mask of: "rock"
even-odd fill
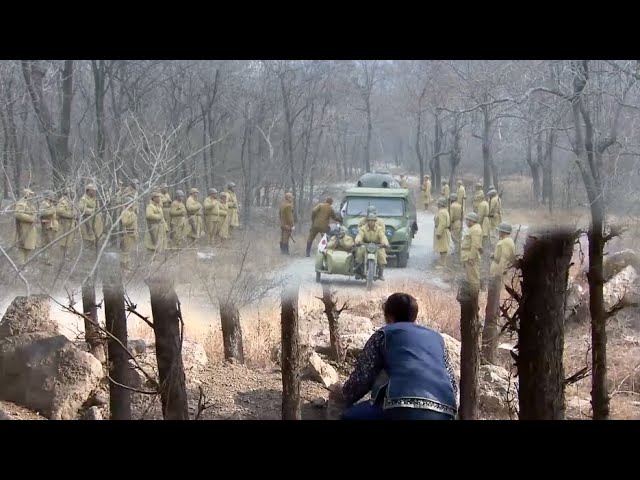
[[[580,322],[588,318],[588,287],[583,286],[578,281],[570,284],[567,290],[565,300],[565,321],[575,320]]]
[[[323,361],[317,353],[313,352],[309,357],[308,362],[308,371],[310,378],[322,384],[326,387],[328,387],[333,384],[339,382],[339,376],[336,370],[330,365]]]
[[[625,301],[632,295],[638,291],[634,283],[638,279],[638,275],[634,267],[628,266],[613,276],[609,281],[604,284],[603,295],[606,309],[609,310],[620,301]]]
[[[8,413],[1,409],[0,410],[0,421],[3,420],[13,420],[13,419]]]
[[[481,418],[488,419],[510,419],[509,402],[510,398],[512,402],[512,408],[517,409],[517,386],[514,379],[509,380],[509,372],[505,369],[501,367],[493,365],[482,365],[479,370],[479,407]]]
[[[327,401],[325,398],[319,397],[314,399],[310,402],[313,407],[319,409],[323,408],[327,405]]]
[[[603,262],[603,270],[605,281],[610,279],[617,274],[629,266],[633,267],[636,271],[640,271],[640,257],[633,249],[624,249],[624,250],[606,255]]]
[[[497,357],[500,363],[505,364],[512,365],[515,361],[512,354],[517,355],[517,350],[514,345],[507,343],[503,343],[498,345],[497,352]]]
[[[574,409],[579,411],[582,413],[590,412],[591,408],[590,398],[582,398],[578,396],[573,396],[565,399],[565,407],[568,409]]]
[[[338,322],[338,334],[346,351],[352,353],[356,353],[363,348],[366,342],[376,330],[372,322],[369,318],[356,316],[343,313],[340,316]],[[324,313],[317,313],[300,319],[300,335],[301,343],[309,346],[321,353],[328,353],[330,346],[330,337],[329,333],[328,322]]]
[[[50,304],[49,297],[45,295],[33,295],[29,296],[19,296],[15,298],[7,309],[0,323],[0,339],[5,337],[38,332],[45,332],[49,334],[48,336],[55,336],[60,334],[58,324],[50,318]]]
[[[61,335],[50,337],[46,331],[12,336],[0,340],[0,398],[11,401],[34,410],[51,419],[76,419],[79,409],[87,400],[104,376],[101,363],[93,356],[74,347],[68,339]]]
[[[134,356],[142,355],[146,352],[147,348],[147,344],[146,344],[145,340],[141,339],[128,340],[128,348]]]
[[[129,380],[128,385],[129,387],[140,390],[144,387],[148,379],[138,368],[136,368],[135,364],[130,360]]]
[[[206,351],[202,345],[192,340],[184,339],[182,347],[182,356],[185,372],[195,372],[203,370],[208,364],[208,359]]]
[[[456,380],[459,384],[460,376],[460,353],[461,343],[454,338],[446,334],[442,333],[441,334],[445,342],[445,347],[449,354],[456,377]]]
[[[84,412],[83,419],[86,420],[103,420],[102,412],[100,410],[97,406],[93,406],[88,409]]]
[[[88,401],[88,406],[101,406],[109,404],[109,394],[104,390],[100,389],[95,391]]]

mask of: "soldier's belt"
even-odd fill
[[[147,224],[148,224],[152,225],[159,224],[162,222],[158,220],[157,221],[155,220],[147,220]]]

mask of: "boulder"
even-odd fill
[[[83,419],[86,420],[103,420],[103,416],[101,411],[100,410],[97,406],[93,406],[88,409],[84,412]]]
[[[603,293],[605,307],[608,311],[619,302],[628,300],[632,295],[637,294],[638,289],[635,283],[638,278],[638,274],[633,266],[627,266],[615,275],[608,281],[604,284]]]
[[[208,366],[208,359],[205,348],[200,344],[192,340],[184,339],[182,347],[182,356],[185,372],[199,372]]]
[[[608,280],[629,266],[632,266],[636,271],[640,270],[640,257],[633,249],[624,249],[624,250],[606,255],[603,262],[603,271],[605,280]]]
[[[141,339],[128,340],[128,348],[134,356],[142,355],[146,352],[147,346],[145,340]]]
[[[12,416],[8,414],[8,413],[1,409],[0,410],[0,421],[3,420],[13,420]]]
[[[319,397],[314,399],[310,402],[313,407],[316,408],[320,409],[324,408],[327,404],[327,399],[326,399],[322,397]]]
[[[15,298],[7,309],[0,323],[0,338],[37,332],[45,332],[49,334],[48,336],[55,336],[60,334],[58,324],[50,318],[50,304],[49,297],[45,295],[32,295],[30,296],[19,296]]]
[[[369,318],[356,316],[344,313],[340,315],[338,322],[338,334],[346,351],[352,354],[356,354],[362,349],[369,338],[376,330],[372,322]],[[323,313],[308,316],[300,319],[300,339],[302,344],[309,346],[321,353],[327,353],[330,348],[330,337],[327,318]]]
[[[109,404],[109,393],[103,389],[99,389],[94,392],[88,401],[88,406],[103,406]]]
[[[320,383],[328,388],[331,385],[339,382],[339,376],[336,370],[330,365],[321,359],[319,355],[314,351],[309,357],[307,371],[310,378]]]
[[[79,350],[65,337],[61,335],[51,337],[46,331],[12,336],[0,340],[0,399],[11,401],[36,411],[50,419],[75,419],[81,406],[87,401],[104,376],[101,363],[90,354]]]
[[[517,408],[517,388],[515,380],[509,378],[509,372],[505,369],[501,367],[493,365],[482,365],[479,370],[479,405],[480,417],[484,419],[510,419],[509,404],[510,399],[512,402],[512,408]]]

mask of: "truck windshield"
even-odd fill
[[[375,206],[377,210],[377,215],[381,217],[398,217],[404,215],[404,202],[402,198],[388,198],[366,197],[353,197],[347,199],[346,210],[347,215],[352,216],[366,216],[368,206]]]

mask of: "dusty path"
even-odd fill
[[[432,268],[433,255],[433,227],[434,217],[433,212],[417,211],[419,230],[414,238],[410,251],[410,257],[406,268],[395,268],[395,260],[389,260],[389,266],[385,271],[385,282],[376,282],[372,293],[374,293],[377,287],[385,284],[392,285],[400,285],[407,281],[429,284],[447,290],[451,288],[449,284],[445,283]],[[307,289],[315,286],[314,254],[317,250],[313,248],[311,258],[291,257],[288,264],[276,274],[276,278],[292,283],[299,283],[302,289]],[[321,283],[329,283],[344,291],[365,292],[365,282],[343,276],[335,275],[336,276],[326,275],[322,277]]]

